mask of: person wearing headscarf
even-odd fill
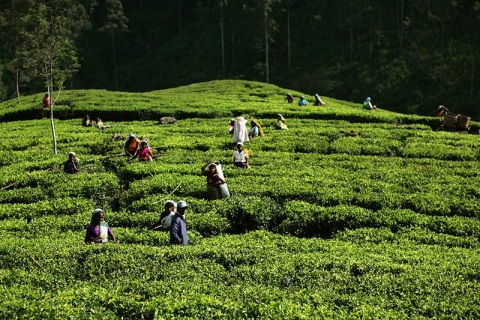
[[[263,129],[258,121],[254,120],[252,120],[250,124],[251,126],[249,133],[249,137],[251,138],[260,136],[263,137],[264,135]]]
[[[305,106],[307,105],[307,101],[304,96],[301,96],[298,103],[298,106]]]
[[[447,113],[448,111],[449,113],[449,109],[442,105],[441,105],[437,107],[436,116],[439,117],[445,117]]]
[[[362,108],[368,110],[372,110],[376,108],[376,106],[371,104],[371,98],[369,97],[367,97],[363,103]]]
[[[315,94],[315,100],[314,105],[317,106],[324,106],[327,104],[323,102],[321,98],[318,94]]]
[[[68,160],[64,162],[64,167],[63,169],[65,173],[74,174],[76,174],[80,172],[79,160],[76,156],[74,152],[69,152],[68,157],[69,155],[69,159]]]
[[[140,144],[139,140],[136,138],[135,134],[131,133],[130,133],[128,137],[128,140],[126,141],[124,146],[125,154],[130,157],[133,157],[138,149]]]
[[[137,156],[139,159],[139,161],[153,161],[153,154],[150,147],[149,148],[148,144],[146,140],[143,140],[140,144],[140,148],[136,151],[133,157],[129,159],[131,160],[135,159]]]
[[[287,93],[286,97],[284,101],[284,102],[287,101],[289,103],[293,103],[294,101],[294,100],[293,96],[289,93]]]
[[[286,124],[286,120],[281,114],[277,114],[277,120],[275,126],[276,129],[287,130],[288,130],[288,128]]]
[[[104,219],[104,211],[101,209],[96,209],[92,211],[92,215],[90,223],[87,228],[85,238],[84,240],[85,244],[96,243],[107,243],[109,238],[111,238],[113,242],[116,242],[116,239],[111,229],[108,224]]]
[[[216,164],[214,162],[210,162],[201,167],[202,174],[206,176],[207,192],[208,198],[211,200],[221,199],[222,198],[220,193],[219,186],[227,182],[223,178],[218,172]]]
[[[167,200],[164,205],[164,210],[161,214],[159,220],[148,228],[150,230],[155,230],[159,229],[164,230],[169,230],[171,224],[171,220],[176,210],[176,206],[175,202],[171,200]]]
[[[237,143],[240,142],[244,143],[249,141],[248,131],[246,125],[247,121],[242,116],[238,117],[234,128],[233,137],[233,143]]]
[[[250,166],[249,165],[248,161],[249,157],[248,153],[244,150],[244,147],[242,142],[238,142],[237,145],[237,149],[234,151],[233,156],[233,163],[235,167],[246,169]]]
[[[233,135],[236,122],[236,120],[235,119],[231,119],[229,122],[229,126],[228,130],[229,134]]]

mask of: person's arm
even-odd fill
[[[108,227],[108,236],[113,240],[111,241],[116,242],[116,239],[114,235],[112,230],[111,229],[109,225]]]
[[[134,154],[135,155],[131,156],[129,160],[133,160],[134,159],[138,156],[139,152],[138,153],[139,149],[137,149]]]
[[[74,159],[76,160],[72,161],[72,164],[74,172],[77,173],[79,172],[79,164],[78,160]]]
[[[249,162],[248,164],[249,157],[248,153],[244,151],[245,155],[245,164],[247,169],[249,166]]]
[[[148,229],[149,230],[154,230],[159,228],[163,226],[162,225],[161,220],[158,221],[150,226]]]
[[[223,179],[217,174],[218,179],[219,183],[217,184],[222,184],[226,182],[224,179]]]

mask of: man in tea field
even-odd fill
[[[175,214],[172,218],[170,230],[170,243],[173,244],[184,245],[188,245],[188,241],[187,228],[185,220],[185,214],[187,207],[187,202],[183,201],[178,201],[177,206],[177,210]]]

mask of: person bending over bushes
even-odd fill
[[[64,167],[63,169],[65,173],[74,174],[75,174],[79,173],[80,169],[79,164],[79,160],[76,156],[74,152],[70,152],[69,154],[69,158],[68,160],[64,162]]]

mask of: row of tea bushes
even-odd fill
[[[472,249],[453,248],[441,251],[439,246],[413,244],[406,238],[388,243],[331,241],[280,236],[265,232],[255,232],[237,236],[227,235],[201,240],[195,245],[188,247],[155,246],[155,241],[162,242],[164,234],[148,234],[153,245],[129,244],[98,246],[77,245],[70,232],[59,233],[57,238],[21,239],[1,233],[4,240],[0,245],[2,295],[6,298],[0,306],[0,317],[5,318],[26,317],[68,318],[103,317],[152,318],[156,317],[257,318],[389,318],[450,317],[475,318],[480,315],[476,302],[479,258]],[[125,232],[125,238],[142,241],[143,235]],[[37,303],[27,303],[33,299]]]

